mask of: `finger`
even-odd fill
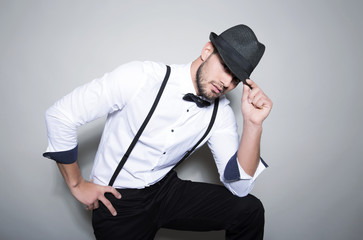
[[[260,97],[262,98],[260,98],[253,103],[254,106],[259,109],[262,109],[266,102],[264,98]]]
[[[266,108],[271,110],[272,106],[272,101],[265,95],[262,96],[260,100],[259,99],[257,103],[256,101],[256,105],[260,107],[261,108]]]
[[[250,79],[246,79],[246,83],[252,88],[250,89],[253,89],[257,87],[258,87],[256,83],[252,80]]]
[[[243,84],[243,88],[242,101],[247,101],[248,99],[248,97],[250,90],[249,86],[245,84]]]
[[[106,197],[102,195],[99,199],[107,208],[114,217],[115,215],[116,217],[117,213],[115,209],[111,203]]]
[[[259,93],[257,93],[253,98],[251,102],[255,107],[260,108],[261,108],[264,101],[265,97],[263,94]]]
[[[86,206],[86,210],[90,211],[94,209],[94,204],[92,204],[94,203],[90,204]]]
[[[258,99],[263,95],[263,93],[259,88],[255,88],[253,89],[249,92],[248,99],[250,104],[251,103],[255,103],[257,100]]]
[[[100,208],[99,207],[99,201],[97,200],[93,203],[94,209]]]
[[[121,198],[121,194],[114,188],[110,186],[106,186],[106,188],[105,192],[109,192],[113,194],[116,198],[120,199]]]
[[[249,89],[252,89],[252,87],[248,84],[246,80],[242,81],[244,83],[242,84],[249,87]]]

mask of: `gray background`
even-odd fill
[[[0,239],[93,239],[89,212],[71,196],[54,162],[40,156],[47,146],[44,112],[54,102],[77,86],[100,76],[121,64],[133,60],[153,60],[168,63],[186,63],[197,58],[211,31],[218,33],[231,26],[241,23],[251,26],[267,48],[265,55],[252,77],[274,101],[273,111],[265,122],[262,143],[262,155],[271,167],[257,179],[253,193],[263,201],[266,209],[265,240],[302,239],[360,239],[363,234],[362,153],[362,74],[363,31],[361,14],[363,5],[361,1],[325,1],[321,0],[289,1],[278,0],[272,1],[100,1],[0,1],[0,102],[1,106],[0,235]],[[217,183],[216,169],[207,148],[203,148],[179,168],[179,175],[183,178]],[[79,128],[80,163],[84,177],[88,178],[105,118]],[[223,239],[223,232],[196,233],[161,230],[155,239]],[[238,121],[242,122],[240,110],[241,87],[237,87],[229,96]]]

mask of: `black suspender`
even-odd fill
[[[167,71],[164,79],[158,93],[154,102],[146,118],[135,136],[129,147],[119,163],[113,175],[110,180],[109,184],[107,185],[112,186],[116,178],[124,165],[130,154],[137,142],[142,133],[150,119],[160,99],[170,75],[170,66],[167,66]]]
[[[148,114],[140,128],[134,138],[126,152],[119,163],[115,171],[112,176],[108,185],[112,186],[122,168],[126,162],[130,154],[149,121],[160,99],[170,75],[170,66],[167,66],[167,71],[155,100]],[[215,102],[214,108],[211,120],[207,129],[205,133],[202,137],[193,148],[188,151],[187,152],[184,156],[173,168],[173,169],[176,167],[190,155],[195,149],[204,139],[207,136],[213,125],[215,120],[218,108],[219,99],[217,98]]]
[[[208,127],[205,133],[199,141],[188,151],[186,153],[183,157],[172,169],[172,170],[174,169],[181,164],[184,160],[190,156],[190,155],[196,148],[204,139],[207,136],[211,129],[215,121],[215,120],[217,113],[219,102],[219,98],[215,99],[214,107],[211,119]]]

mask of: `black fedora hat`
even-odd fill
[[[250,76],[250,75],[259,62],[263,55],[265,50],[265,46],[257,40],[257,38],[252,29],[245,25],[241,24],[230,28],[226,30],[218,36],[218,35],[213,32],[210,33],[210,39],[212,43],[217,50],[222,59],[227,66],[236,77],[245,84],[247,84],[246,81]]]

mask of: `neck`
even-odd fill
[[[203,61],[202,61],[201,57],[198,57],[197,59],[192,62],[190,71],[193,84],[195,91],[197,94],[198,96],[199,94],[197,85],[197,81],[196,77],[199,66],[201,65]]]

